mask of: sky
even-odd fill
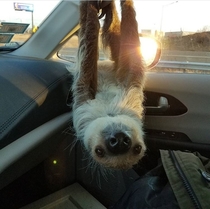
[[[210,1],[206,0],[206,1],[197,0],[191,1],[187,0],[173,1],[164,0],[166,1],[149,1],[151,0],[143,1],[140,0],[135,2],[137,13],[137,17],[139,24],[142,28],[148,28],[146,27],[152,28],[158,30],[169,31],[196,31],[201,29],[205,26],[210,26]],[[161,17],[163,17],[162,19],[161,21]]]
[[[167,0],[163,1],[155,0],[134,0],[137,14],[137,19],[139,23],[139,30],[144,29],[158,30],[165,31],[195,31],[202,30],[206,26],[210,26],[210,1],[195,0],[193,1],[187,0],[173,1]],[[38,26],[41,22],[59,2],[59,0],[23,0],[25,1],[20,0],[16,1],[12,0],[0,0],[0,21],[20,22],[24,22],[31,23],[31,12],[15,11],[13,6],[14,2],[25,3],[34,4],[34,25]]]
[[[42,21],[53,9],[58,3],[61,0],[35,0],[37,1],[31,0],[17,0],[19,1],[11,0],[0,0],[0,21],[18,22],[27,23],[31,23],[31,12],[19,11],[15,11],[14,8],[14,2],[30,4],[33,4],[34,10],[33,15],[34,21],[34,25],[36,25],[38,26]]]

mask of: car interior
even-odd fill
[[[209,135],[210,113],[209,109],[210,93],[210,78],[208,73],[195,73],[208,67],[203,63],[192,67],[192,63],[173,64],[159,61],[160,52],[158,48],[152,70],[147,70],[147,79],[144,92],[145,98],[144,104],[145,110],[144,122],[145,142],[147,146],[146,156],[132,169],[123,171],[119,170],[112,170],[95,167],[90,164],[90,157],[79,141],[75,142],[75,134],[72,127],[71,114],[72,97],[71,86],[73,81],[72,72],[75,63],[59,58],[58,51],[78,32],[79,26],[78,1],[61,1],[61,2],[42,24],[42,25],[32,37],[18,49],[11,52],[0,54],[0,204],[2,209],[23,208],[27,209],[32,208],[107,208],[115,203],[129,187],[137,179],[156,166],[160,157],[159,150],[166,149],[198,152],[206,157],[210,158],[210,142]],[[192,70],[196,68],[197,72],[185,73],[175,72],[172,70]],[[51,35],[45,36],[48,30]]]

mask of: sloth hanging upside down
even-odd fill
[[[142,126],[143,108],[142,102],[144,98],[143,93],[145,74],[145,65],[140,52],[140,43],[135,11],[132,0],[121,0],[121,22],[118,17],[114,0],[110,1],[103,1],[82,1],[80,7],[80,43],[78,53],[77,68],[74,76],[73,93],[74,100],[73,107],[73,123],[76,133],[77,139],[81,140],[93,160],[105,167],[117,169],[129,169],[141,159],[144,155],[146,148],[144,143]],[[104,17],[104,23],[102,29],[101,37],[104,48],[110,49],[111,61],[98,61],[98,43],[100,26],[99,21],[99,9]]]

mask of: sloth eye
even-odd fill
[[[141,153],[142,146],[140,145],[138,145],[133,148],[133,152],[136,156],[137,155]]]
[[[104,149],[100,147],[97,147],[95,150],[95,152],[97,156],[102,158],[103,156],[104,158],[105,153]]]

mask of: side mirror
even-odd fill
[[[141,52],[147,67],[149,69],[153,68],[159,61],[160,60],[161,52],[161,43],[157,40],[149,36],[143,35],[141,33],[140,37],[141,47]]]

